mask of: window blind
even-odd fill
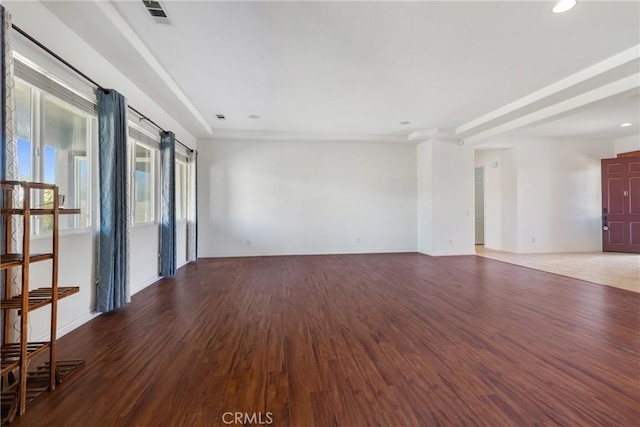
[[[149,146],[151,148],[156,149],[160,148],[159,134],[158,139],[154,139],[145,133],[134,127],[129,125],[128,129],[129,133],[129,137],[144,144]]]
[[[66,87],[50,77],[29,66],[16,58],[14,61],[14,76],[37,88],[46,92],[89,114],[97,114],[97,105],[95,100],[91,101]]]
[[[185,163],[189,160],[188,159],[186,155],[181,153],[176,150],[175,159]]]

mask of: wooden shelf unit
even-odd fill
[[[25,261],[23,254],[11,253],[10,254],[0,255],[0,270],[4,270],[9,268],[18,267],[22,266]],[[30,254],[29,258],[28,263],[33,263],[53,259],[53,253],[42,253],[40,254]]]
[[[28,292],[28,310],[31,311],[47,305],[51,303],[53,299],[53,288],[39,288]],[[0,309],[17,309],[19,315],[21,315],[22,305],[22,295],[17,295],[9,299],[2,300],[0,303]],[[79,287],[58,287],[57,292],[57,297],[58,301],[63,298],[79,292]]]
[[[2,356],[2,375],[6,374],[20,366],[22,350],[21,343],[10,343],[2,346],[0,352]],[[50,342],[29,342],[26,344],[27,350],[27,358],[30,359],[38,355],[44,351],[50,348]]]
[[[0,188],[4,201],[0,214],[4,223],[5,235],[0,262],[0,271],[4,271],[4,292],[0,301],[3,319],[3,333],[0,351],[2,391],[0,404],[2,424],[10,423],[16,415],[25,413],[27,404],[44,392],[53,391],[60,382],[76,368],[83,365],[84,361],[56,361],[57,304],[59,300],[79,292],[79,287],[58,287],[58,276],[59,215],[80,214],[80,209],[65,209],[48,202],[51,206],[32,208],[33,190],[50,191],[52,201],[58,201],[58,186],[50,184],[15,181],[0,181]],[[47,215],[52,217],[52,252],[42,253],[30,253],[31,216]],[[45,306],[51,306],[50,339],[44,342],[29,342],[28,318],[29,312]],[[30,289],[30,263],[51,260],[51,286],[34,289]],[[11,234],[18,221],[22,222],[22,247],[20,253],[13,246]],[[28,370],[30,360],[48,350],[49,355],[48,362],[32,371]],[[11,315],[14,311],[20,319],[19,336],[17,341],[11,339]],[[21,279],[20,292],[13,294],[12,285],[13,269],[21,269]],[[19,193],[21,206],[14,206],[15,195]]]

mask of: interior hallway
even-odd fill
[[[479,256],[574,278],[595,283],[633,291],[640,292],[640,254],[636,254],[603,252],[595,253],[535,254],[519,254],[488,249],[481,245],[476,245],[476,254]]]

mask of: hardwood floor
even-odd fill
[[[273,425],[295,426],[576,425],[636,426],[640,424],[640,295],[475,256],[434,258],[417,254],[358,255],[207,259],[181,269],[175,279],[163,280],[134,296],[132,304],[113,314],[101,316],[61,338],[57,347],[61,358],[86,358],[86,367],[62,386],[31,406],[25,415],[16,419],[14,426],[224,426],[236,416],[224,412],[257,413],[253,425],[273,419]]]

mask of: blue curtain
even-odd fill
[[[161,186],[161,213],[160,236],[160,275],[164,277],[170,277],[176,274],[176,229],[175,174],[175,136],[173,132],[161,132],[161,146],[160,150],[161,164],[160,170]]]
[[[109,312],[125,305],[129,300],[129,199],[128,172],[127,121],[126,116],[127,108],[125,98],[115,90],[104,90],[98,89],[99,158],[100,198],[100,221],[97,300],[96,308],[97,312]]]

